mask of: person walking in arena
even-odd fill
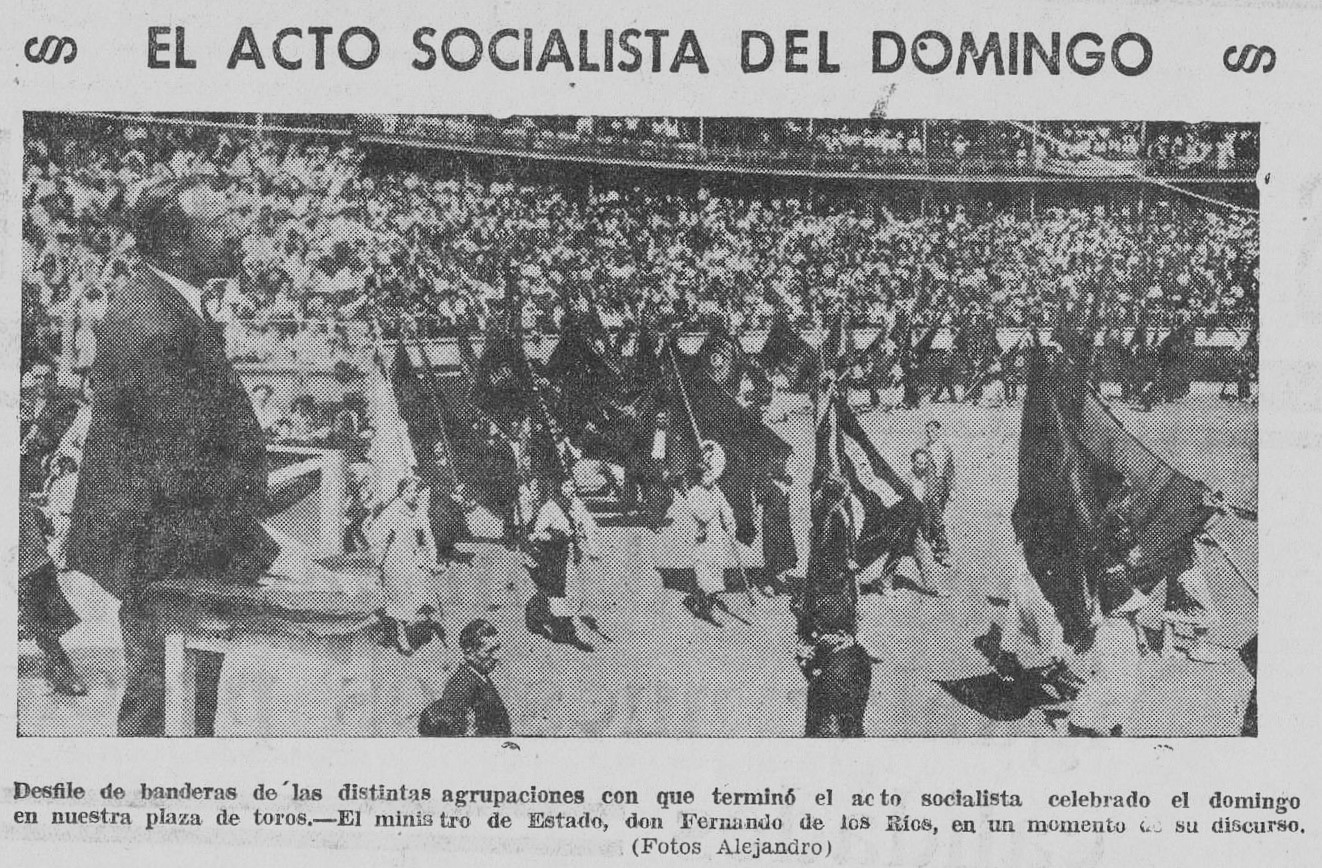
[[[596,649],[578,634],[574,617],[565,612],[569,563],[581,564],[584,554],[584,543],[575,514],[581,506],[577,505],[572,480],[560,473],[556,462],[538,462],[534,468],[535,490],[538,503],[527,546],[528,567],[535,589],[525,608],[525,624],[530,633],[542,636],[553,643],[570,645],[585,653]]]
[[[809,641],[818,629],[819,610],[828,604],[838,607],[837,619],[852,632],[856,625],[858,591],[855,581],[857,568],[856,555],[857,524],[853,511],[848,483],[842,476],[832,473],[823,477],[813,505],[813,534],[802,597],[798,605],[798,635],[801,641]]]
[[[822,601],[815,611],[811,634],[801,640],[796,660],[808,682],[805,719],[805,736],[813,738],[864,738],[864,719],[871,689],[873,657],[857,642],[854,614],[847,598],[834,596]]]
[[[726,460],[723,448],[712,440],[704,441],[698,467],[699,479],[686,492],[685,498],[695,521],[694,553],[695,589],[685,597],[684,604],[696,618],[721,626],[712,611],[716,608],[729,612],[728,608],[718,595],[725,591],[725,570],[736,542],[734,537],[735,521],[733,510],[717,484],[725,471]]]
[[[761,508],[761,530],[764,571],[760,589],[765,596],[773,597],[784,587],[787,573],[799,563],[799,557],[793,534],[793,528],[790,497],[793,481],[782,467],[764,484],[759,492],[759,501]]]
[[[1131,579],[1131,567],[1139,560],[1140,552],[1134,534],[1132,486],[1126,482],[1112,497],[1104,511],[1101,523],[1101,553],[1105,561],[1098,585],[1098,608],[1092,624],[1093,635],[1085,678],[1067,722],[1068,735],[1082,737],[1119,737],[1131,712],[1137,691],[1138,661],[1145,644],[1135,618],[1148,602],[1147,597],[1136,590]]]
[[[924,448],[931,459],[932,472],[925,477],[927,491],[928,519],[931,532],[930,540],[935,560],[943,567],[950,567],[950,547],[945,519],[945,512],[952,490],[954,474],[954,456],[944,437],[941,423],[935,419],[926,424]]]
[[[949,593],[942,582],[936,580],[936,572],[946,565],[937,557],[938,541],[944,533],[944,526],[938,524],[943,506],[940,483],[933,484],[937,472],[931,454],[923,447],[911,452],[912,491],[922,510],[911,556],[918,568],[919,578],[915,588],[921,593],[940,598],[948,597]]]
[[[436,637],[445,643],[445,631],[438,618],[442,610],[437,578],[445,570],[440,563],[428,516],[421,499],[422,480],[413,474],[398,481],[396,494],[371,521],[367,534],[371,548],[376,554],[387,605],[377,613],[381,622],[384,641],[407,657]]]

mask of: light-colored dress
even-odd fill
[[[696,523],[694,564],[698,588],[705,593],[719,593],[725,590],[724,572],[731,559],[735,522],[732,510],[723,493],[718,486],[695,485],[688,490],[686,498]]]
[[[417,509],[410,508],[401,499],[394,499],[369,525],[367,535],[370,547],[382,569],[382,586],[385,593],[387,614],[401,621],[415,621],[428,606],[436,613],[442,610],[435,572],[438,566],[436,545],[430,527],[424,501],[420,501]]]

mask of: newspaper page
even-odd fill
[[[1317,640],[1319,259],[1322,11],[1310,4],[1084,3],[386,3],[83,4],[22,0],[9,4],[0,123],[0,363],[12,444],[3,463],[3,613],[16,641],[0,643],[0,851],[5,865],[307,864],[1308,865],[1318,860]]]

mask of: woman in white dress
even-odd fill
[[[528,538],[529,573],[536,589],[527,604],[525,622],[529,631],[555,643],[570,644],[582,651],[591,652],[596,650],[577,633],[575,617],[597,632],[597,620],[574,603],[582,600],[583,561],[591,547],[592,523],[576,494],[572,479],[557,477],[555,469],[543,467],[536,479],[538,503]],[[576,575],[571,588],[569,577],[571,563]]]
[[[687,490],[686,501],[695,521],[695,551],[694,558],[696,589],[685,598],[685,605],[695,617],[715,623],[712,611],[714,607],[726,608],[716,596],[725,590],[725,569],[731,558],[734,539],[735,521],[731,507],[717,483],[724,471],[726,462],[723,449],[713,441],[704,441],[699,462],[699,481]]]
[[[437,578],[442,571],[425,504],[422,498],[421,479],[415,476],[407,476],[399,481],[396,494],[373,518],[367,530],[368,541],[376,557],[386,604],[377,614],[383,624],[385,635],[402,655],[409,655],[436,636],[445,641],[444,629],[437,619],[441,612],[441,602]]]

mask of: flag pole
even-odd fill
[[[574,454],[572,445],[552,416],[540,388],[539,375],[529,369],[529,381],[540,412],[554,443],[557,462],[574,488],[575,494],[581,506],[586,509],[574,470],[578,459]],[[566,515],[573,535],[572,542],[574,551],[573,562],[580,586],[586,588],[583,541],[583,535],[574,515]],[[580,597],[578,618],[590,629],[609,642],[614,641],[612,637],[602,631],[596,617],[585,612],[586,601]]]
[[[679,393],[683,399],[688,425],[697,445],[700,448],[703,441],[699,430],[696,421],[687,392],[678,368],[674,353],[673,337],[667,344],[667,352],[670,365]]]
[[[455,458],[445,426],[445,418],[436,396],[439,387],[426,349],[414,322],[414,343],[422,362],[428,386],[428,402],[436,421],[439,438],[438,443],[443,444],[452,488],[457,490],[460,483],[455,465]],[[400,352],[408,353],[401,329],[398,339]]]
[[[699,451],[703,442],[689,398],[674,355],[674,343],[673,339],[667,343],[668,358],[677,389],[682,397],[689,427]],[[727,528],[736,569],[751,607],[756,603],[738,548],[734,528]],[[689,509],[691,513],[695,514],[685,495],[682,492],[680,498]]]

